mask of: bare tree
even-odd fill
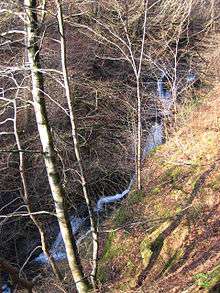
[[[199,5],[204,5],[204,2],[199,0],[192,0],[185,2],[177,0],[173,1],[168,0],[162,1],[127,1],[115,0],[108,2],[100,2],[100,12],[98,16],[91,15],[89,7],[88,10],[88,20],[77,22],[74,17],[68,19],[69,23],[80,29],[82,33],[90,37],[102,46],[103,50],[97,57],[101,60],[106,59],[113,61],[123,62],[127,62],[132,70],[135,83],[136,95],[136,114],[135,137],[134,141],[135,145],[137,189],[141,191],[141,151],[143,148],[143,139],[142,135],[143,131],[142,123],[143,119],[142,114],[143,94],[146,100],[150,94],[145,92],[142,85],[142,78],[151,70],[150,77],[154,76],[155,80],[159,79],[164,74],[172,95],[173,105],[175,109],[177,98],[177,92],[183,79],[186,79],[188,68],[183,74],[181,66],[183,62],[190,63],[196,53],[189,57],[190,45],[193,37],[200,32],[190,30],[192,12],[195,12]],[[86,14],[85,4],[81,10]],[[213,1],[211,1],[211,6],[213,6]],[[210,0],[208,4],[210,6]]]
[[[56,1],[58,14],[57,14],[59,29],[60,36],[61,54],[61,59],[63,76],[64,82],[65,92],[69,110],[70,115],[70,119],[74,149],[77,161],[79,168],[79,172],[80,180],[82,185],[83,193],[86,203],[89,215],[93,244],[93,266],[91,274],[91,279],[94,289],[96,286],[95,282],[97,271],[97,267],[98,245],[98,238],[96,220],[94,215],[92,205],[88,193],[87,188],[87,184],[85,176],[85,172],[82,158],[81,157],[79,141],[78,133],[77,128],[76,118],[75,118],[73,101],[68,73],[66,56],[66,40],[64,24],[63,17],[62,6],[61,1],[57,0]]]
[[[163,84],[172,98],[174,107],[184,89],[182,87],[195,52],[191,50],[190,44],[193,36],[199,37],[201,32],[194,29],[191,16],[196,14],[195,10],[200,4],[205,13],[198,12],[200,20],[208,12],[213,20],[217,17],[214,11],[215,1],[192,0],[188,1],[173,0],[155,1],[132,0],[92,1],[99,9],[91,13],[91,1],[78,1],[76,5],[66,1],[57,0],[52,2],[44,0],[34,1],[16,1],[10,0],[0,4],[0,13],[9,23],[1,21],[0,50],[5,53],[1,61],[1,86],[5,87],[7,99],[0,99],[0,138],[3,138],[0,160],[2,191],[6,190],[9,194],[13,188],[20,192],[23,199],[19,207],[23,212],[18,212],[14,199],[8,201],[1,209],[10,205],[9,213],[0,216],[6,222],[14,216],[23,218],[21,222],[28,222],[29,216],[39,229],[43,251],[50,261],[56,275],[60,277],[55,263],[48,250],[43,223],[40,220],[40,215],[49,214],[48,210],[55,203],[59,223],[64,239],[70,268],[78,289],[85,292],[87,285],[82,272],[78,253],[66,211],[66,202],[75,204],[75,195],[82,190],[88,207],[91,225],[93,244],[93,266],[91,277],[94,288],[97,266],[98,240],[96,220],[93,214],[90,195],[99,193],[101,189],[106,190],[111,187],[110,194],[122,186],[120,174],[116,174],[115,170],[124,172],[128,177],[132,162],[130,145],[134,143],[137,180],[137,189],[141,190],[141,154],[144,143],[144,133],[148,128],[147,124],[152,123],[152,99],[161,114],[163,106],[156,103],[156,81],[164,76]],[[29,83],[30,71],[32,76],[33,99],[27,104],[29,89],[22,87],[20,81],[24,76]],[[24,116],[28,104],[33,104],[38,126],[38,131],[33,118],[34,114],[31,106],[31,120]],[[46,211],[36,210],[38,195],[42,195],[38,205],[47,204]],[[57,32],[54,28],[57,23],[53,17],[57,12],[60,34],[57,38]],[[15,85],[10,86],[11,72],[15,72]],[[74,54],[66,48],[68,44],[69,33]],[[25,230],[23,225],[19,223],[19,232],[24,238]],[[146,84],[150,77],[152,85],[150,91],[146,90]],[[24,58],[24,48],[28,53],[25,64],[19,64]],[[73,89],[70,81],[71,75],[76,73]],[[100,178],[100,174],[109,174],[107,180]],[[75,24],[72,33],[68,24]],[[61,62],[62,70],[53,69],[49,66],[58,68]],[[28,175],[32,173],[37,175],[29,180]],[[24,21],[27,26],[27,37],[23,25]],[[79,31],[87,37],[77,37]],[[36,146],[36,156],[30,146]],[[203,9],[211,2],[210,10]],[[5,240],[10,232],[3,232]],[[7,125],[13,121],[13,130]],[[135,131],[132,136],[129,131],[130,127]],[[117,68],[123,68],[124,72],[117,72]],[[11,238],[16,240],[18,236],[12,234]],[[66,7],[74,8],[70,13]],[[8,28],[15,24],[17,29]],[[49,195],[51,189],[54,201]],[[78,66],[83,66],[82,71],[78,70]],[[2,77],[2,69],[7,77]],[[85,53],[80,47],[88,49]],[[82,9],[78,14],[78,10],[82,4]],[[96,140],[98,131],[100,140]],[[47,171],[49,181],[45,179]],[[102,67],[95,67],[95,62]],[[122,147],[115,147],[118,142]],[[53,136],[50,128],[53,125]],[[119,157],[123,150],[123,158]],[[207,28],[201,26],[201,31]],[[57,170],[62,170],[60,176]],[[81,50],[81,55],[76,53]],[[77,199],[82,200],[77,194]],[[9,182],[13,177],[13,183]]]
[[[119,1],[114,1],[105,8],[117,17],[117,23],[112,25],[111,19],[105,23],[98,18],[93,17],[92,19],[95,23],[98,29],[96,31],[93,27],[83,24],[73,24],[81,28],[88,30],[95,38],[99,43],[108,45],[114,51],[116,51],[118,56],[114,56],[104,57],[114,60],[124,60],[128,62],[132,68],[136,84],[136,118],[135,145],[137,188],[140,192],[141,188],[141,156],[142,134],[141,111],[141,102],[142,98],[141,89],[141,84],[140,80],[142,72],[144,57],[144,52],[146,35],[147,17],[148,10],[150,9],[148,1],[144,0],[136,3],[132,2],[130,4]],[[140,43],[138,47],[133,43],[129,30],[130,21],[133,22],[139,17],[140,13],[143,17],[141,25],[142,35]],[[132,14],[137,8],[137,17],[132,16]]]
[[[34,108],[38,130],[43,150],[43,154],[50,186],[54,202],[59,225],[64,242],[66,250],[68,263],[78,292],[87,292],[88,288],[87,282],[83,275],[76,244],[72,232],[71,227],[65,206],[65,193],[61,183],[60,177],[57,169],[56,158],[56,153],[54,148],[52,136],[48,119],[44,96],[44,92],[43,77],[41,71],[38,41],[38,30],[37,7],[37,2],[33,0],[24,0],[24,7],[26,14],[27,40],[28,50],[28,59],[29,61],[32,79],[32,91]]]
[[[26,205],[26,207],[31,219],[38,229],[40,236],[42,249],[44,253],[47,257],[50,264],[54,273],[56,276],[60,281],[62,280],[62,276],[56,264],[52,255],[50,255],[49,249],[46,238],[44,229],[43,229],[42,225],[38,219],[32,214],[32,210],[31,205],[28,189],[28,186],[26,176],[25,164],[24,153],[22,149],[21,141],[19,135],[17,123],[17,101],[19,90],[18,88],[15,99],[12,101],[14,110],[14,117],[13,121],[14,129],[14,133],[18,151],[19,153],[19,169],[23,190],[22,197]]]

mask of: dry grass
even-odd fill
[[[184,292],[185,289],[190,288],[191,292],[196,292],[200,287],[204,290],[214,284],[210,276],[207,282],[201,282],[199,274],[207,275],[217,266],[220,259],[219,247],[220,239],[219,226],[220,210],[219,197],[220,193],[219,158],[219,148],[220,130],[219,126],[220,110],[220,86],[217,86],[206,98],[201,105],[197,106],[195,111],[189,112],[184,118],[185,124],[172,134],[166,144],[162,146],[146,160],[144,169],[142,174],[144,179],[144,191],[140,200],[131,205],[133,194],[122,204],[121,213],[126,213],[126,223],[109,222],[109,225],[115,225],[116,230],[108,249],[110,258],[101,259],[100,263],[101,269],[106,269],[105,283],[101,292]],[[165,220],[170,219],[179,213],[189,199],[199,179],[204,172],[208,173],[190,206],[186,210],[184,217],[177,226],[165,239],[159,255],[139,289],[133,289],[139,275],[146,269],[143,264],[140,251],[141,244],[146,237],[152,237],[152,231],[158,228]],[[175,252],[175,246],[181,252],[177,259],[169,263]],[[214,167],[208,174],[210,166]],[[113,251],[119,251],[115,255]]]

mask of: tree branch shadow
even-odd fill
[[[146,268],[139,274],[136,285],[135,289],[139,288],[143,283],[146,278],[150,272],[154,267],[157,261],[163,247],[164,242],[169,235],[177,228],[185,216],[186,216],[188,208],[190,207],[193,201],[203,186],[207,178],[215,168],[216,164],[215,163],[211,165],[209,169],[204,172],[197,180],[189,198],[186,202],[181,212],[176,215],[173,220],[169,227],[164,230],[155,240],[151,245],[151,249],[153,252],[151,256],[150,260]]]

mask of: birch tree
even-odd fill
[[[87,292],[88,288],[87,282],[83,275],[82,269],[79,257],[75,240],[73,236],[65,205],[65,193],[63,188],[61,182],[57,167],[56,158],[56,152],[54,148],[53,139],[47,115],[47,111],[45,102],[43,78],[41,71],[39,47],[38,46],[38,29],[37,6],[37,1],[33,0],[24,0],[24,7],[26,15],[27,38],[28,54],[28,59],[31,72],[32,86],[32,92],[34,109],[38,130],[43,151],[43,155],[49,183],[55,206],[56,213],[61,232],[64,242],[69,266],[78,292]]]
[[[191,62],[190,58],[194,58],[194,54],[189,55],[190,46],[193,46],[193,39],[198,31],[193,32],[193,26],[190,24],[197,20],[192,20],[192,13],[194,14],[197,7],[204,1],[196,0],[191,0],[186,3],[178,0],[172,1],[168,0],[162,1],[149,1],[145,0],[131,1],[112,0],[114,1],[100,2],[100,12],[98,16],[90,13],[90,9],[84,21],[77,22],[74,18],[69,17],[68,21],[72,25],[79,28],[82,33],[87,35],[100,44],[103,50],[98,54],[95,52],[101,63],[104,59],[128,64],[132,70],[133,78],[130,78],[129,85],[134,84],[136,92],[134,97],[136,101],[135,117],[136,115],[134,140],[135,156],[135,162],[137,189],[141,191],[141,161],[143,145],[143,127],[142,123],[143,119],[143,95],[148,99],[152,92],[152,88],[147,92],[142,85],[142,78],[147,79],[150,70],[149,78],[152,82],[152,76],[155,80],[155,83],[164,75],[170,87],[173,101],[174,109],[177,99],[177,89],[185,82],[190,66],[187,62]],[[210,6],[209,0],[206,7]],[[84,5],[81,12],[85,11]],[[186,63],[184,68],[181,64]]]
[[[141,111],[141,102],[142,98],[141,89],[141,84],[140,80],[143,66],[144,49],[146,36],[147,16],[148,11],[150,8],[147,0],[141,0],[136,3],[132,2],[129,7],[129,3],[122,3],[119,1],[114,1],[105,7],[110,15],[115,15],[117,20],[115,24],[111,21],[104,23],[100,18],[91,17],[95,24],[94,27],[97,27],[97,30],[90,26],[83,24],[74,23],[74,25],[86,30],[93,35],[94,38],[100,43],[110,47],[117,52],[118,57],[109,57],[110,60],[125,60],[131,66],[135,80],[136,86],[136,114],[135,137],[134,141],[135,147],[135,154],[136,184],[139,191],[141,190],[141,162],[142,134]],[[141,13],[143,16],[141,27],[142,35],[140,45],[137,47],[133,42],[129,30],[129,22],[136,21],[136,16],[131,15],[137,10],[138,18]]]
[[[60,35],[61,59],[62,68],[64,83],[65,92],[69,110],[69,114],[71,126],[72,136],[74,146],[74,150],[78,165],[79,169],[79,174],[82,187],[83,193],[86,203],[89,215],[93,244],[93,256],[92,258],[93,266],[91,274],[91,281],[95,289],[96,286],[95,282],[97,271],[97,267],[98,245],[98,238],[96,221],[91,202],[88,194],[87,185],[85,174],[84,165],[81,156],[78,133],[77,128],[76,118],[74,113],[73,96],[71,90],[69,78],[68,73],[66,56],[66,40],[64,24],[63,17],[62,5],[60,0],[56,0],[57,10],[57,14],[59,30]]]

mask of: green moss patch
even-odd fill
[[[116,211],[116,212],[114,216],[113,221],[116,226],[121,226],[127,223],[129,220],[131,216],[131,213],[125,208],[127,207],[122,207],[120,208]]]
[[[202,272],[195,275],[193,277],[195,284],[201,288],[211,289],[214,286],[219,283],[220,279],[220,266],[217,266],[213,271],[206,273],[204,273]],[[210,292],[212,292],[211,290]]]
[[[162,247],[164,239],[159,235],[169,226],[170,222],[168,221],[167,221],[162,224],[150,234],[146,236],[140,245],[140,251],[144,267],[145,265],[145,268],[148,264],[151,256],[155,250],[159,249]]]
[[[128,197],[127,204],[130,205],[141,203],[145,197],[145,194],[143,192],[133,191],[135,192],[131,192]]]

